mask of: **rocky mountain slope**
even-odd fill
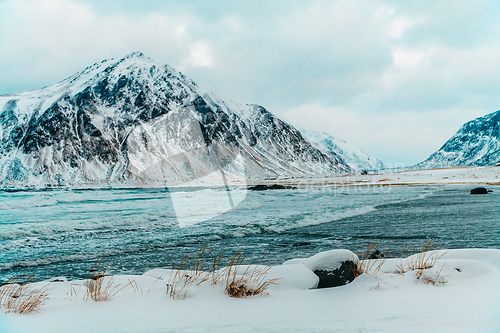
[[[437,151],[424,161],[416,165],[417,169],[437,168],[459,166],[492,166],[500,163],[500,111],[496,111],[483,117],[478,118],[464,124],[460,130],[451,138]]]
[[[301,132],[306,139],[315,147],[327,154],[334,156],[340,156],[353,170],[364,170],[368,171],[373,170],[381,170],[385,168],[385,166],[383,162],[365,153],[358,148],[349,144],[345,141],[334,137],[325,132],[321,133],[309,130],[301,130]]]
[[[351,171],[339,156],[323,153],[309,144],[296,129],[274,116],[262,106],[227,103],[212,95],[203,94],[194,82],[167,65],[157,63],[140,53],[132,53],[119,60],[106,60],[91,66],[57,84],[32,92],[0,96],[0,187],[20,187],[62,185],[68,186],[122,184],[130,185],[153,184],[179,184],[211,177],[215,174],[232,180],[292,177],[325,176]]]

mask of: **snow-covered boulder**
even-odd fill
[[[352,282],[356,276],[359,265],[359,260],[356,254],[348,250],[341,249],[337,249],[319,253],[309,258],[303,259],[293,259],[285,262],[284,265],[300,264],[311,270],[318,276],[319,280],[318,285],[315,287],[319,289],[341,286]]]

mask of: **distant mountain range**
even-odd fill
[[[384,169],[386,166],[382,161],[367,154],[358,148],[349,144],[345,141],[334,137],[325,132],[317,132],[309,130],[301,130],[301,132],[308,141],[315,147],[328,154],[335,156],[340,156],[352,169],[356,170],[375,171]]]
[[[500,110],[482,117],[475,119],[464,124],[455,135],[451,138],[437,151],[424,161],[416,165],[415,168],[424,169],[463,166],[493,166],[500,163]]]
[[[167,65],[157,63],[140,53],[132,53],[119,60],[104,60],[56,84],[36,91],[0,96],[0,187],[67,186],[122,184],[134,186],[144,184],[180,184],[205,178],[220,180],[236,180],[295,177],[323,177],[353,171],[336,151],[325,153],[305,140],[299,131],[276,117],[260,105],[244,105],[223,101],[212,94],[204,94],[194,82]]]
[[[58,83],[36,91],[0,96],[0,188],[63,186],[97,186],[118,185],[131,186],[183,184],[189,182],[234,181],[310,177],[326,177],[361,170],[384,170],[384,163],[341,140],[324,133],[309,131],[300,132],[259,105],[245,105],[224,101],[213,94],[202,92],[194,82],[167,65],[155,62],[137,51],[119,60],[110,59],[97,63]],[[482,166],[495,165],[500,162],[500,110],[464,124],[460,130],[429,158],[413,167],[418,169],[458,166]]]

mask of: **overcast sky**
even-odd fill
[[[464,122],[500,109],[500,3],[492,1],[308,1],[154,1],[0,0],[0,95],[36,89],[55,83],[96,62],[109,58],[120,58],[133,51],[139,51],[159,62],[167,63],[194,80],[200,87],[212,91],[221,97],[239,102],[260,104],[295,127],[327,132],[360,147],[364,151],[389,163],[411,165],[425,159],[455,133]]]

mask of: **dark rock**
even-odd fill
[[[384,258],[383,252],[382,254],[379,250],[374,251],[371,255],[370,255],[368,259],[375,259]]]
[[[291,246],[294,247],[298,247],[311,245],[311,243],[309,242],[297,242],[299,243],[295,243]]]
[[[332,270],[316,270],[312,271],[319,277],[319,282],[317,288],[318,289],[334,287],[345,285],[353,281],[356,277],[355,273],[358,268],[356,264],[352,261],[344,261],[338,269]]]
[[[64,283],[68,282],[67,278],[65,277],[54,277],[50,279],[49,278],[48,282],[53,283]]]
[[[476,188],[471,190],[471,194],[488,194],[488,190],[486,188],[478,187],[480,188]]]
[[[259,185],[252,186],[247,189],[251,190],[256,191],[273,190],[290,189],[295,189],[295,187],[291,186],[286,186],[278,184],[268,185],[261,184]]]

